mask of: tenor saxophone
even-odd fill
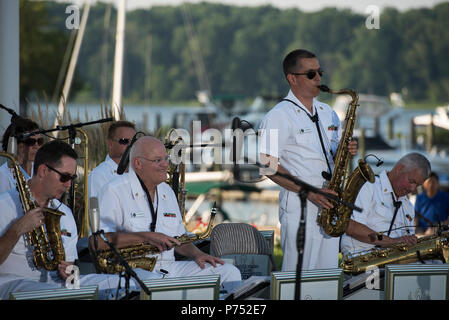
[[[341,199],[347,203],[354,203],[361,188],[366,181],[374,183],[374,174],[370,166],[362,159],[358,159],[358,166],[351,174],[347,180],[345,180],[346,174],[349,170],[349,165],[351,158],[347,147],[352,138],[356,115],[356,109],[358,105],[358,96],[355,91],[349,89],[345,89],[335,92],[331,90],[325,85],[320,85],[319,90],[335,94],[349,94],[352,98],[347,111],[345,121],[345,127],[337,149],[334,163],[335,165],[332,176],[327,188],[336,192]],[[319,224],[323,229],[326,234],[335,237],[341,236],[346,230],[352,214],[352,209],[342,204],[336,204],[332,209],[322,209],[317,219]]]
[[[142,243],[118,249],[118,252],[131,268],[140,268],[152,272],[157,261],[157,256],[148,256],[160,253],[158,248],[150,244]],[[98,250],[95,255],[96,263],[97,267],[102,273],[113,274],[125,271],[125,267],[121,265],[115,253],[111,250]],[[209,237],[213,227],[213,223],[216,213],[215,203],[212,209],[209,222],[206,230],[202,233],[193,235],[185,234],[178,236],[173,237],[179,241],[181,245],[205,239]]]
[[[62,241],[60,229],[60,220],[61,216],[66,215],[62,212],[49,208],[44,208],[45,223],[39,227],[27,233],[27,238],[29,243],[32,247],[33,253],[33,261],[36,267],[45,269],[51,271],[56,270],[59,263],[65,260],[65,253]],[[24,214],[30,210],[38,207],[32,196],[28,185],[24,177],[14,156],[5,152],[0,152],[0,156],[8,158],[8,165],[11,170],[16,181],[16,187],[18,191]]]
[[[355,274],[365,272],[370,267],[376,267],[381,268],[388,264],[403,264],[416,262],[422,260],[440,259],[446,264],[449,260],[449,231],[445,231],[438,235],[432,235],[419,238],[416,245],[408,246],[404,243],[399,243],[387,248],[375,248],[356,254],[346,256],[342,262],[341,266],[346,273]]]

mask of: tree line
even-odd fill
[[[415,9],[401,12],[393,8],[382,9],[379,19],[379,29],[368,29],[365,23],[367,16],[346,9],[326,8],[316,12],[306,12],[296,9],[278,9],[270,6],[242,7],[219,4],[201,3],[176,6],[159,6],[127,12],[123,82],[123,98],[126,103],[148,104],[194,100],[196,92],[208,83],[212,96],[229,95],[252,97],[259,95],[284,95],[288,88],[282,72],[282,59],[291,49],[304,48],[316,53],[325,72],[322,82],[335,89],[350,87],[361,93],[388,95],[392,92],[402,93],[405,101],[426,101],[434,103],[446,103],[449,99],[449,3],[442,3],[430,9]],[[65,11],[68,4],[45,1],[20,0],[20,90],[22,103],[39,99],[53,100],[61,91],[60,74],[72,30],[67,29],[65,22],[68,16]],[[91,8],[69,101],[107,103],[111,95],[117,11],[111,4],[97,2]]]

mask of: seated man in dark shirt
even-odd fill
[[[417,226],[416,233],[421,234],[430,235],[435,233],[436,227],[440,224],[445,225],[449,225],[449,193],[442,191],[439,187],[439,176],[434,172],[432,172],[427,180],[423,184],[424,192],[418,195],[415,203],[416,219]]]

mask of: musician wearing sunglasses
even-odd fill
[[[44,138],[40,135],[34,135],[24,139],[17,139],[17,151],[15,156],[20,166],[20,168],[26,179],[29,179],[33,174],[33,162],[37,151],[44,142]],[[0,168],[0,193],[16,187],[15,181],[12,173],[6,162]],[[34,121],[20,117],[15,122],[15,135],[32,132],[39,130],[39,126]],[[13,130],[13,126],[11,124],[6,130],[3,136],[2,145],[3,152],[8,152],[8,142]]]
[[[320,92],[319,87],[324,72],[316,55],[306,50],[298,49],[288,53],[283,62],[283,71],[290,88],[286,97],[269,111],[262,121],[260,126],[262,142],[259,146],[261,161],[277,165],[277,169],[280,173],[292,175],[326,192],[336,193],[325,188],[325,184],[331,176],[334,164],[334,158],[341,135],[341,126],[338,117],[329,105],[321,102],[316,98]],[[305,246],[303,252],[302,269],[307,270],[325,268],[338,268],[339,238],[327,236],[317,222],[317,215],[321,208],[332,208],[333,204],[323,195],[309,192],[307,197],[306,216]],[[287,179],[276,175],[267,176],[282,188],[279,197],[279,216],[281,227],[281,241],[283,252],[282,271],[296,271],[298,260],[297,236],[301,213],[301,203],[298,194],[300,187]],[[351,155],[355,155],[357,151],[357,144],[353,140],[348,148]]]
[[[121,120],[112,123],[108,129],[107,144],[108,153],[104,161],[99,164],[89,175],[88,180],[88,189],[89,197],[98,197],[100,191],[104,185],[105,185],[115,177],[118,176],[117,169],[119,163],[122,155],[136,133],[134,123],[128,121]]]
[[[12,189],[0,195],[0,207],[2,211],[0,217],[0,299],[8,299],[11,292],[26,291],[65,287],[67,278],[71,275],[67,267],[74,264],[78,257],[77,248],[78,236],[76,223],[70,209],[58,200],[69,188],[72,180],[76,178],[76,164],[77,154],[68,144],[59,140],[55,140],[43,145],[37,153],[34,165],[34,174],[28,182],[30,193],[37,206],[24,214],[18,190]],[[60,261],[56,270],[50,271],[35,266],[31,249],[26,234],[45,223],[44,214],[43,207],[58,210],[64,214],[60,219],[61,236],[65,254],[65,261]],[[79,286],[97,285],[99,289],[99,299],[105,299],[114,298],[119,280],[119,275],[93,274],[79,275]],[[147,272],[147,279],[157,277]],[[135,289],[137,285],[131,280],[131,287]],[[120,286],[124,288],[125,281],[123,279]]]

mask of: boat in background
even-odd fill
[[[430,113],[417,116],[413,119],[415,125],[422,125],[426,126],[432,124],[435,126],[448,130],[449,130],[449,105],[445,105],[447,106],[439,106],[435,108],[435,112]]]

